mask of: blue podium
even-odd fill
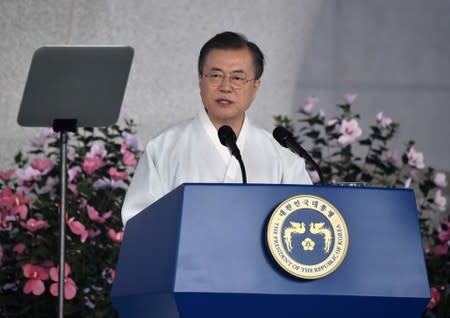
[[[428,282],[417,215],[415,198],[413,190],[357,187],[290,185],[183,184],[128,221],[121,250],[111,297],[120,317],[202,318],[277,317],[378,317],[420,317],[430,298]],[[347,254],[340,267],[328,276],[312,280],[299,279],[284,272],[274,261],[267,247],[266,228],[270,215],[279,204],[291,196],[304,194],[321,197],[335,206],[345,219],[349,235],[349,243]]]

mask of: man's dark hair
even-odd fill
[[[254,67],[255,79],[259,79],[262,75],[264,68],[264,56],[262,52],[257,45],[249,41],[244,35],[232,32],[227,31],[216,35],[204,44],[204,45],[200,51],[198,63],[198,71],[199,75],[202,75],[203,70],[206,58],[209,52],[214,49],[231,50],[241,49],[245,48],[249,49],[252,55]]]

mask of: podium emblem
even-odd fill
[[[287,199],[278,206],[272,214],[269,220],[266,233],[269,250],[275,261],[283,270],[296,277],[304,279],[317,279],[328,275],[335,271],[342,263],[348,250],[349,238],[347,226],[340,212],[329,202],[317,196],[307,195],[297,195]]]

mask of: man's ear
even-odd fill
[[[257,79],[259,80],[255,80],[254,82],[254,86],[256,89],[260,89],[259,88],[261,84],[261,80]]]

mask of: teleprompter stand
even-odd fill
[[[111,125],[117,121],[125,90],[134,53],[133,47],[125,46],[44,46],[35,51],[32,60],[18,116],[19,125],[29,127],[52,127],[60,136],[60,226],[58,300],[58,317],[62,318],[64,314],[64,296],[65,232],[67,173],[66,161],[67,157],[68,132],[76,133],[78,127],[103,127]]]

